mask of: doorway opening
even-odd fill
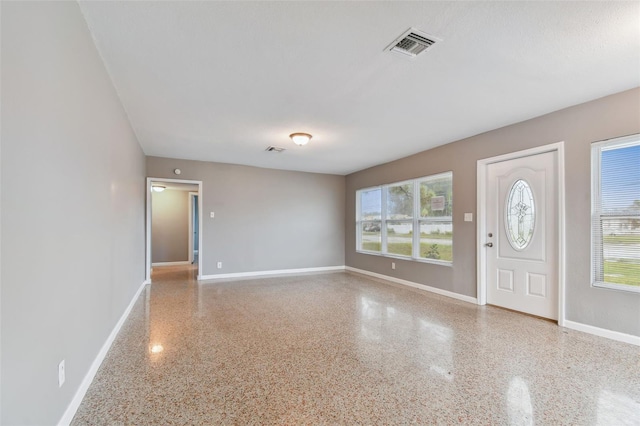
[[[146,193],[146,262],[145,281],[150,284],[153,267],[186,268],[197,271],[197,278],[200,279],[202,267],[202,221],[200,220],[202,207],[202,181],[159,178],[147,178]]]
[[[565,324],[565,271],[564,142],[552,144],[477,161],[477,284],[477,299],[479,305],[491,304],[556,320],[561,327]]]

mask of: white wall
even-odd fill
[[[208,275],[337,266],[344,266],[344,220],[345,176],[277,170],[229,164],[153,157],[147,157],[147,173],[150,178],[176,178],[172,171],[177,168],[181,169],[180,179],[202,181],[202,268],[201,275]],[[216,264],[222,262],[222,269],[217,269]],[[213,210],[215,218],[209,216]]]
[[[189,261],[189,251],[189,193],[185,191],[167,188],[164,192],[151,192],[152,217],[151,221],[152,227],[151,233],[152,237],[152,263]]]
[[[145,159],[101,60],[76,2],[2,2],[1,25],[2,46],[1,215],[2,238],[1,245],[1,388],[2,424],[27,424],[50,425],[58,422],[104,342],[144,279],[144,215]],[[67,377],[63,388],[57,388],[57,364],[66,359]]]

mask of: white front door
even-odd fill
[[[551,319],[558,319],[558,239],[557,152],[553,151],[494,163],[487,165],[487,207],[485,245],[487,265],[486,271],[487,303]]]

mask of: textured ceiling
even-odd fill
[[[640,2],[230,2],[89,2],[79,2],[100,52],[146,155],[242,164],[283,169],[345,174],[616,92],[640,86]],[[387,45],[411,26],[444,40],[412,61],[383,51]],[[297,131],[313,133],[313,140],[305,147],[296,147],[287,136]],[[288,150],[279,154],[263,151],[269,145],[283,146]]]

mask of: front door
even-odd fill
[[[553,151],[489,164],[487,168],[487,217],[485,243],[487,266],[487,303],[551,319],[558,320],[558,214],[557,179],[556,172],[557,152]]]

